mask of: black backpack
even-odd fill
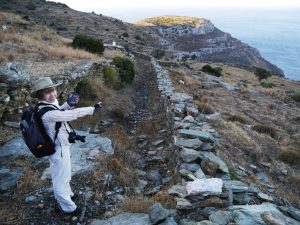
[[[54,110],[61,110],[55,106],[51,104],[41,103],[37,103],[34,107],[30,107],[25,110],[22,115],[22,119],[20,123],[20,127],[23,137],[24,141],[34,156],[38,158],[51,155],[55,153],[55,141],[57,137],[60,128],[63,122],[56,122],[55,127],[55,131],[54,142],[48,135],[45,129],[41,119],[44,114],[49,111]],[[40,110],[39,106],[43,106]]]

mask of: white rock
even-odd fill
[[[190,182],[187,183],[186,188],[188,195],[194,195],[201,194],[206,195],[217,194],[221,194],[222,192],[223,181],[221,179],[217,178],[211,178],[207,179],[198,179],[194,181]]]

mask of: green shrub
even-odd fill
[[[104,46],[101,39],[96,38],[91,36],[83,35],[76,35],[73,40],[72,44],[71,44],[73,48],[78,48],[83,49],[92,53],[96,53],[101,54],[104,52]]]
[[[125,32],[121,35],[124,37],[129,37],[129,34],[126,32]]]
[[[154,49],[151,54],[152,56],[158,59],[160,59],[165,55],[165,51],[161,49]]]
[[[115,88],[113,89],[117,89],[121,88],[122,84],[118,73],[113,67],[109,66],[105,66],[103,69],[103,71],[105,82],[106,85]]]
[[[275,87],[275,84],[266,82],[261,82],[261,86],[264,88],[270,88]]]
[[[135,74],[135,70],[133,62],[128,58],[126,57],[119,57],[119,56],[113,58],[113,64],[117,67],[119,71],[119,75],[122,82],[125,83],[130,83],[133,79]]]
[[[270,71],[267,70],[262,68],[256,68],[254,75],[255,74],[258,78],[260,82],[262,79],[266,79],[271,76],[271,75]]]
[[[219,67],[214,68],[207,64],[208,65],[203,66],[201,70],[203,72],[205,72],[215,76],[220,77],[222,74],[221,75],[222,69],[223,68]]]
[[[192,60],[195,60],[197,57],[194,53],[191,57]]]
[[[230,178],[233,180],[238,180],[238,174],[236,168],[231,164],[226,165],[228,166],[229,174],[230,174]]]
[[[299,102],[300,102],[300,92],[298,92],[293,95],[291,97],[294,101]]]
[[[268,135],[273,138],[276,138],[276,130],[275,132],[274,128],[271,127],[266,125],[260,124],[256,124],[258,125],[255,125],[252,127],[252,131],[253,130],[259,133],[264,133]]]

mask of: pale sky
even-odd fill
[[[104,9],[116,7],[121,7],[125,9],[135,7],[139,8],[140,7],[188,7],[186,6],[195,7],[300,7],[300,0],[252,0],[248,1],[238,0],[168,0],[149,0],[145,1],[129,0],[55,0],[53,1],[65,3],[73,9],[88,8],[102,8]]]
[[[133,22],[139,19],[150,17],[165,15],[198,16],[204,16],[207,12],[206,8],[223,8],[221,7],[235,8],[238,12],[240,7],[249,9],[260,8],[264,9],[275,8],[279,9],[288,8],[294,9],[296,8],[300,10],[300,0],[250,0],[246,1],[240,0],[146,0],[148,1],[142,0],[139,1],[135,0],[51,0],[54,1],[64,3],[73,9],[84,12],[90,12],[94,11],[95,13],[113,17],[128,22]],[[214,11],[214,15],[216,15],[218,11]]]

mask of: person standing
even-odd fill
[[[76,196],[71,189],[70,185],[71,177],[71,166],[70,151],[69,134],[71,131],[70,127],[67,122],[75,120],[80,117],[88,115],[93,115],[94,111],[102,107],[101,102],[98,103],[91,107],[74,108],[67,102],[60,106],[57,99],[57,92],[56,87],[63,83],[53,83],[50,77],[41,77],[35,83],[30,96],[38,99],[37,110],[39,110],[47,105],[47,107],[52,106],[54,110],[47,111],[41,118],[43,124],[46,132],[50,138],[54,141],[55,147],[55,153],[49,156],[52,184],[55,197],[55,205],[56,210],[64,214],[77,215],[81,213],[81,208],[77,206],[73,201]],[[61,126],[56,134],[56,122],[61,122]],[[80,100],[77,96],[76,103]]]

